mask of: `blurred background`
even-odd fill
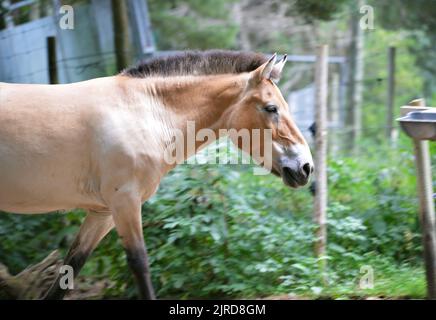
[[[0,81],[22,83],[66,83],[115,74],[137,60],[188,49],[202,50],[215,48],[289,54],[288,63],[279,86],[298,125],[309,141],[313,143],[310,127],[315,119],[314,95],[315,55],[320,44],[329,44],[328,145],[328,229],[326,278],[319,271],[320,262],[314,251],[316,225],[313,221],[313,188],[289,190],[274,176],[253,176],[250,165],[180,165],[165,178],[157,194],[143,205],[144,233],[149,251],[154,284],[159,298],[248,298],[269,297],[288,299],[311,298],[425,298],[425,289],[415,172],[411,141],[399,131],[394,119],[399,116],[399,107],[416,98],[425,98],[428,106],[436,103],[436,0],[268,0],[90,0],[74,1],[28,0],[24,1],[0,1]],[[34,216],[0,214],[0,262],[13,274],[40,261],[56,248],[66,251],[83,218],[83,212]],[[111,232],[102,242],[85,266],[72,298],[135,298],[136,290],[125,260],[125,256],[115,232]],[[373,270],[374,284],[368,288],[359,285],[368,267]],[[67,13],[62,5],[69,5],[74,11],[73,20],[65,21],[66,29],[59,24]]]

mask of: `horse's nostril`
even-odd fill
[[[307,177],[313,172],[313,168],[309,163],[305,163],[302,167],[302,169],[306,177]]]

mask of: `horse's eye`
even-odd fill
[[[267,105],[264,109],[266,112],[271,113],[277,113],[278,111],[277,106],[273,105]]]

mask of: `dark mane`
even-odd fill
[[[206,75],[249,72],[254,70],[268,60],[267,57],[259,53],[218,50],[211,50],[207,51],[187,51],[171,55],[152,58],[141,62],[135,66],[126,69],[120,73],[127,76],[143,78],[149,76],[166,76],[189,75]]]

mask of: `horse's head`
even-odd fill
[[[252,140],[249,144],[244,145],[238,137],[231,138],[238,147],[248,153],[259,163],[269,169],[274,174],[281,177],[286,185],[296,188],[307,184],[314,167],[310,150],[307,143],[291,117],[288,106],[280,91],[274,82],[278,80],[286,60],[286,56],[276,64],[276,54],[266,62],[250,73],[245,90],[240,98],[230,109],[227,126],[238,130],[247,129],[253,134],[255,128],[260,134],[259,144]],[[265,129],[270,129],[270,148],[266,147],[267,142]]]

